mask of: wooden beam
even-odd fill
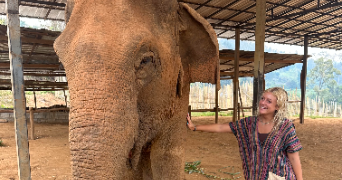
[[[264,59],[265,63],[277,63],[281,64],[281,63],[285,64],[302,63],[304,62],[301,60],[284,60],[268,59]],[[227,60],[233,60],[236,58],[234,57],[230,57],[232,56],[222,54],[222,56],[220,53],[220,59]],[[254,62],[254,58],[241,58],[240,56],[239,61],[241,61]]]
[[[44,1],[40,0],[41,1],[33,0],[20,0],[20,2],[25,2],[39,4],[37,5],[48,5],[48,6],[50,9],[52,5],[53,6],[64,8],[66,5],[65,3],[61,3],[55,2]],[[39,7],[41,6],[37,6]],[[47,6],[43,6],[45,7]]]
[[[60,111],[68,111],[71,109],[67,108],[55,108],[51,109],[38,109],[33,111],[33,113],[43,112],[47,112]],[[12,113],[15,111],[13,110],[0,110],[0,113]],[[27,110],[25,111],[28,113],[31,111]]]
[[[24,76],[28,76],[43,77],[41,76],[46,77],[44,76],[49,77],[47,76],[51,77],[49,76],[54,77],[66,77],[66,74],[64,73],[25,73],[24,71]],[[10,73],[4,72],[0,72],[0,75],[9,76],[12,74]]]
[[[45,53],[39,52],[32,52],[32,53],[25,51],[23,52],[22,53],[22,54],[24,58],[24,60],[25,60],[29,59],[29,56],[31,53],[32,59],[44,61],[55,61],[57,60],[58,62],[58,55],[57,57],[56,53],[52,52],[43,52]],[[0,54],[3,55],[8,55],[8,50],[0,50]]]
[[[306,34],[304,37],[304,55],[303,64],[302,68],[300,81],[301,91],[301,97],[300,114],[300,123],[303,124],[304,122],[305,104],[306,84],[307,68],[307,64],[308,46],[308,37]]]
[[[234,72],[220,72],[220,76],[229,76],[234,77]],[[242,77],[253,77],[254,74],[250,73],[240,73],[239,71],[239,76]]]
[[[238,93],[239,79],[238,81],[239,75],[239,63],[240,39],[240,30],[237,26],[237,28],[235,28],[235,46],[234,71],[233,88],[233,109],[234,107],[233,116],[233,122],[235,122],[237,120],[238,116],[237,117],[238,109]]]
[[[59,82],[43,81],[28,80],[24,80],[26,81],[23,81],[25,86],[37,85],[37,86],[41,85],[39,86],[66,86],[68,85],[67,82]],[[11,84],[11,80],[9,79],[0,79],[0,84],[2,85],[6,85]]]
[[[191,112],[214,112],[217,110],[213,109],[192,109]],[[230,108],[222,109],[220,108],[218,109],[220,113],[222,111],[227,111],[234,110],[234,108]],[[240,109],[251,109],[254,107],[240,107]],[[8,112],[12,110],[0,110],[0,114],[2,112]]]
[[[50,45],[52,46],[54,42],[54,40],[50,40],[38,39],[23,37],[21,37],[23,45],[24,44],[37,44],[46,45]],[[5,42],[8,37],[4,35],[0,35],[0,41]]]
[[[34,87],[26,88],[25,86],[25,91],[55,91],[68,90],[68,87]],[[12,88],[10,87],[0,87],[0,90],[12,90]]]
[[[257,110],[258,102],[262,95],[264,88],[263,90],[264,84],[263,86],[264,74],[264,68],[265,64],[264,57],[264,50],[265,32],[266,10],[266,0],[259,0],[257,1],[256,2],[256,18],[255,39],[255,47],[254,60],[255,58],[254,65],[254,72],[253,93],[253,115],[257,115]]]
[[[60,64],[22,64],[22,68],[25,69],[36,69],[49,70],[53,69],[51,70],[59,70],[60,68]],[[9,69],[10,67],[10,63],[0,63],[0,69]]]
[[[18,0],[6,0],[7,20],[7,30],[8,40],[9,56],[11,68],[12,89],[14,108],[14,117],[16,146],[18,163],[18,172],[19,180],[31,180],[31,174],[30,161],[28,141],[28,131],[26,121],[26,116],[25,111],[26,107],[25,102],[24,83],[22,62],[21,45],[20,31],[19,8]]]

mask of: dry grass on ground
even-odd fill
[[[304,148],[300,153],[303,169],[304,179],[309,180],[342,180],[342,119],[305,119],[305,124],[299,124],[297,119],[295,122],[297,133],[301,141]],[[60,180],[71,179],[68,143],[68,125],[54,124],[36,124],[36,135],[39,139],[30,142],[30,151],[32,174],[32,180],[44,180],[53,179]],[[188,131],[185,150],[185,161],[189,162],[201,160],[201,166],[207,174],[216,175],[225,178],[231,178],[231,176],[217,171],[221,168],[231,166],[235,167],[234,172],[242,172],[241,163],[238,150],[238,146],[235,137],[229,134],[218,134]],[[0,126],[0,137],[6,146],[0,148],[0,180],[14,180],[18,179],[17,172],[17,165],[16,152],[13,123],[2,123]],[[213,117],[194,117],[193,120],[196,124],[203,124],[215,122]],[[203,176],[195,173],[190,175],[185,175],[185,180],[208,180]],[[230,122],[230,117],[219,117],[219,123]],[[232,172],[231,168],[222,170]]]

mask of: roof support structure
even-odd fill
[[[266,0],[259,0],[257,1],[256,2],[256,20],[255,37],[255,41],[254,68],[254,72],[253,93],[253,115],[257,115],[257,108],[258,102],[260,99],[264,90],[264,68],[265,64],[264,57],[264,50],[265,32],[266,10]]]
[[[237,119],[238,105],[238,97],[239,79],[239,63],[240,39],[240,28],[237,27],[235,30],[235,43],[234,66],[233,91],[233,109],[234,107],[233,114],[233,121],[234,123]]]
[[[30,156],[29,155],[28,133],[26,121],[25,111],[26,105],[25,101],[24,84],[23,71],[21,49],[20,25],[19,14],[19,0],[6,0],[6,6],[8,23],[7,27],[8,39],[9,53],[10,65],[12,84],[12,91],[14,103],[14,111],[15,133],[18,167],[18,172],[19,180],[31,180]]]
[[[218,116],[219,110],[218,99],[218,95],[219,97],[218,92],[219,90],[217,84],[215,86],[215,122],[217,125],[218,121]],[[219,78],[218,81],[220,81]]]
[[[301,74],[300,84],[301,88],[301,96],[300,113],[300,123],[303,124],[304,122],[305,103],[306,85],[307,67],[308,47],[308,37],[306,34],[304,37],[304,53],[303,64]]]

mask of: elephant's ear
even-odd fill
[[[219,85],[216,87],[220,88],[219,81],[219,50],[217,38],[216,34],[211,25],[200,15],[193,9],[184,3],[180,3],[179,13],[179,37],[179,43],[180,53],[182,60],[183,67],[186,76],[188,72],[189,80],[191,82],[202,82],[215,84]]]
[[[65,20],[66,24],[68,23],[74,6],[75,1],[74,3],[74,0],[67,0],[66,6],[65,9]]]

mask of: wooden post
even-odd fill
[[[240,107],[238,108],[243,107],[242,98],[241,96],[243,95],[241,95],[240,84],[238,80],[238,92],[240,100],[239,106]],[[242,116],[245,117],[243,109],[241,110],[242,112]],[[240,114],[238,119],[240,120]]]
[[[265,30],[266,10],[266,0],[257,0],[256,3],[256,18],[255,43],[254,64],[254,72],[253,93],[253,115],[257,115],[257,110],[258,102],[262,96],[264,85],[264,53]]]
[[[67,97],[64,89],[63,92],[64,93],[66,108],[68,104],[67,103]]]
[[[215,122],[217,125],[218,121],[218,111],[219,113],[218,109],[219,111],[218,102],[218,92],[217,83],[215,86]]]
[[[337,109],[337,102],[334,102],[333,109],[334,107],[333,113],[333,117],[336,117]]]
[[[29,108],[30,114],[30,123],[31,129],[30,134],[31,138],[29,139],[34,140],[35,140],[34,131],[34,116],[33,107],[31,107]]]
[[[198,105],[197,109],[198,109],[202,108],[200,102],[201,102],[200,97],[200,89],[199,85],[197,85],[198,93],[198,100],[197,105]]]
[[[304,37],[304,53],[302,69],[301,76],[300,84],[301,86],[301,97],[300,114],[300,123],[303,124],[304,122],[304,116],[305,102],[306,84],[307,69],[307,65],[308,47],[308,37],[306,34]]]
[[[19,180],[31,180],[31,175],[30,162],[28,140],[28,133],[25,113],[25,100],[24,83],[23,72],[21,46],[20,31],[19,8],[19,0],[6,0],[7,22],[7,28],[8,42],[9,52],[10,66],[12,86],[12,91],[14,103],[14,115],[15,133],[18,167],[18,172]]]
[[[240,103],[238,103],[238,110],[237,108],[238,112],[237,110],[238,117],[238,120],[240,120]]]
[[[306,105],[307,112],[309,116],[311,115],[310,106],[310,99],[308,99],[307,102],[307,107]]]
[[[34,97],[35,110],[36,109],[37,109],[36,94],[35,91],[33,91]]]
[[[230,95],[229,88],[231,86],[227,85],[226,86],[226,92],[227,96],[226,103],[226,108],[229,108],[229,103],[230,105],[229,101],[230,103],[229,99]]]
[[[188,105],[188,113],[191,119],[192,116],[191,115],[191,105]]]
[[[210,99],[210,83],[209,85],[204,87],[203,91],[203,95],[206,89],[207,91],[205,92],[207,92],[205,97],[204,98],[204,102],[207,102],[207,106],[204,106],[205,108],[210,109],[211,108]],[[208,101],[205,101],[206,100]]]
[[[239,68],[239,60],[240,42],[240,28],[236,27],[235,30],[235,46],[234,63],[234,71],[233,88],[233,109],[234,107],[233,114],[233,121],[234,123],[237,119],[238,103],[238,88]]]

